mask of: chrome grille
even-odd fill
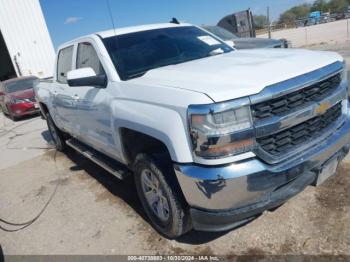
[[[341,102],[326,111],[323,115],[315,117],[298,125],[292,127],[272,135],[267,136],[259,138],[257,138],[257,142],[260,148],[261,148],[266,152],[273,155],[285,154],[292,151],[303,143],[307,143],[318,137],[323,134],[325,130],[329,127],[341,116],[342,112],[342,106]]]
[[[252,106],[252,113],[255,120],[263,120],[270,117],[277,116],[281,116],[293,110],[298,110],[298,109],[309,105],[310,103],[320,101],[325,98],[335,90],[340,85],[341,81],[341,77],[340,73],[327,79],[302,89],[277,98],[273,99],[253,105]]]

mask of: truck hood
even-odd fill
[[[254,49],[250,50],[239,50],[224,54],[179,64],[159,68],[148,71],[144,76],[129,81],[139,84],[153,85],[185,89],[205,94],[211,98],[214,102],[219,102],[256,94],[263,90],[266,87],[298,76],[321,68],[337,61],[343,61],[342,57],[336,53],[332,52],[318,51],[313,51],[298,49]]]

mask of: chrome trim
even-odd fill
[[[281,116],[275,116],[265,119],[253,121],[256,133],[256,137],[259,138],[283,131],[284,130],[302,123],[318,115],[316,111],[317,108],[321,103],[328,102],[332,107],[341,101],[347,100],[346,88],[348,83],[346,81],[342,81],[338,87],[329,97],[317,102],[310,102],[309,105],[295,109],[288,114]],[[252,105],[271,100],[302,89],[327,79],[342,72],[344,69],[344,63],[339,61],[320,69],[279,83],[271,86],[266,87],[263,91],[256,95],[250,97]],[[264,150],[257,143],[257,148],[254,150],[255,154],[263,160],[270,164],[274,164],[286,160],[294,155],[302,152],[310,147],[314,146],[322,140],[331,135],[333,131],[340,127],[344,123],[345,117],[343,117],[325,131],[324,135],[309,143],[305,144],[286,154],[276,156],[270,154]]]
[[[244,106],[250,106],[250,99],[247,97],[243,97],[245,98],[241,98],[229,101],[217,103],[207,104],[194,105],[190,105],[188,109],[188,116],[192,115],[193,114],[203,114],[201,115],[213,114],[227,111],[237,109]]]
[[[280,117],[276,116],[267,119],[261,120],[256,120],[254,123],[257,138],[262,137],[276,133],[280,132],[291,127],[299,124],[317,116],[318,116],[316,109],[323,103],[328,102],[331,107],[332,107],[341,101],[347,99],[347,90],[345,84],[341,84],[334,92],[331,96],[321,101],[317,102],[311,102],[308,106],[301,108],[297,111],[293,111],[286,115]]]
[[[350,136],[350,120],[348,114],[346,121],[338,130],[314,147],[308,148],[301,153],[294,156],[276,165],[269,165],[262,162],[256,158],[224,166],[200,166],[192,164],[174,164],[174,168],[182,191],[189,205],[202,210],[210,210],[217,211],[238,208],[261,201],[268,197],[276,188],[285,184],[294,179],[301,174],[319,169],[324,163],[337,154],[342,158],[346,154],[349,148]]]
[[[251,104],[257,104],[261,102],[264,102],[268,100],[280,97],[285,95],[299,90],[314,84],[318,82],[322,81],[339,73],[345,68],[343,62],[338,61],[334,63],[314,71],[307,73],[303,75],[292,78],[282,82],[265,87],[261,92],[255,95],[250,96]]]
[[[244,153],[236,155],[223,158],[213,159],[207,159],[201,158],[193,154],[194,162],[198,164],[205,165],[212,165],[210,166],[218,165],[222,165],[229,164],[252,158],[256,157],[256,154],[253,152],[248,152]]]
[[[346,118],[344,115],[338,119],[334,124],[334,125],[326,129],[325,130],[324,134],[311,142],[303,145],[287,153],[280,156],[277,156],[270,154],[258,146],[256,150],[255,151],[256,155],[262,159],[264,161],[270,164],[276,164],[287,160],[296,155],[300,154],[306,150],[314,147],[329,137],[335,132],[344,124]]]
[[[348,80],[348,72],[347,68],[348,70],[347,64],[345,59],[343,62],[343,71],[341,75],[342,77],[342,81],[347,82],[348,82],[349,78]]]

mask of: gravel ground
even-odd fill
[[[0,170],[1,188],[0,194],[2,218],[16,222],[26,221],[35,216],[41,209],[59,182],[58,191],[45,212],[40,219],[26,229],[15,233],[1,232],[0,240],[5,254],[166,254],[233,255],[288,254],[350,254],[350,231],[349,227],[350,217],[350,193],[348,189],[350,184],[350,161],[349,157],[342,165],[337,176],[331,179],[319,188],[310,187],[278,209],[273,212],[266,212],[253,222],[233,231],[221,233],[211,233],[191,232],[178,240],[169,241],[160,236],[149,226],[135,193],[135,189],[130,181],[121,182],[74,152],[69,152],[65,155],[50,151],[41,156],[4,170]]]
[[[292,42],[293,47],[307,47],[311,45],[328,44],[335,46],[342,44],[346,44],[350,47],[350,19],[346,20],[341,20],[330,23],[321,24],[312,26],[295,28],[291,29],[280,30],[272,32],[272,37],[277,39],[284,38]],[[262,34],[257,37],[267,38],[269,36],[266,34]]]
[[[232,231],[220,233],[211,233],[191,232],[179,239],[170,241],[160,236],[151,228],[140,205],[132,181],[120,181],[71,150],[64,154],[52,150],[44,121],[38,118],[32,118],[13,124],[6,119],[0,133],[1,160],[0,165],[0,218],[19,223],[35,217],[57,189],[56,193],[40,218],[30,226],[18,232],[6,232],[0,229],[0,243],[5,255],[24,254],[167,254],[227,255],[310,254],[335,254],[350,255],[350,157],[346,158],[340,168],[337,175],[318,188],[310,187],[273,212],[266,212],[249,224]],[[349,46],[327,46],[323,45],[312,48],[325,49],[334,49],[346,56],[350,56]],[[17,229],[8,225],[6,229]],[[6,225],[0,223],[1,228]]]

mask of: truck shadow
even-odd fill
[[[1,244],[0,245],[0,262],[4,262],[5,260],[4,254],[3,251]]]
[[[41,135],[44,140],[49,144],[52,144],[53,146],[52,138],[50,132],[47,130],[46,130],[42,132]]]
[[[177,239],[178,242],[186,244],[197,245],[205,244],[224,236],[229,233],[238,229],[252,222],[252,220],[251,220],[231,230],[219,232],[205,232],[195,231],[193,230]]]
[[[145,220],[147,220],[146,215],[143,211],[142,206],[138,199],[134,182],[132,177],[128,178],[124,180],[120,180],[102,168],[83,156],[78,153],[72,149],[69,148],[65,151],[65,155],[76,165],[69,168],[72,171],[85,171],[89,176],[93,178],[101,184],[107,190],[114,196],[121,199],[137,212],[137,214]]]
[[[135,185],[132,177],[128,178],[124,180],[120,180],[115,177],[100,167],[73,150],[69,149],[64,153],[75,165],[69,168],[72,171],[85,171],[86,173],[97,181],[116,198],[120,199],[130,207],[145,221],[151,226],[151,224],[143,210],[141,203],[138,198]],[[222,232],[200,232],[192,230],[185,235],[177,239],[178,242],[183,243],[195,245],[204,244],[212,241],[223,236],[230,231]]]

